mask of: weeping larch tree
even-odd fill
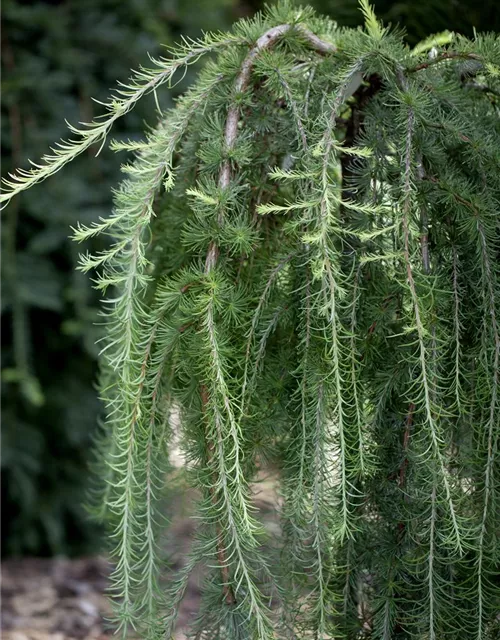
[[[95,286],[105,293],[101,388],[107,416],[100,440],[100,516],[110,523],[114,557],[113,590],[119,629],[150,638],[171,638],[190,575],[198,564],[205,566],[200,607],[189,632],[195,638],[241,640],[333,638],[494,640],[499,634],[497,449],[500,418],[499,366],[500,360],[500,38],[490,34],[469,39],[443,32],[410,50],[399,31],[383,26],[365,0],[361,1],[364,29],[343,29],[312,11],[281,4],[235,26],[232,31],[185,42],[119,87],[100,118],[77,129],[30,169],[20,169],[6,180],[3,202],[52,175],[85,150],[104,143],[114,122],[133,108],[142,96],[181,79],[187,66],[207,57],[196,82],[167,113],[160,112],[159,124],[141,141],[113,141],[112,149],[132,153],[110,217],[73,231],[79,243],[99,233],[110,237],[109,249],[97,255],[82,255],[81,270],[98,274]],[[168,452],[173,432],[179,430],[189,482],[197,489],[196,532],[183,568],[163,581],[160,539],[168,528],[159,505],[169,478]],[[268,466],[278,478],[280,534],[271,536],[260,523],[252,498],[261,469]]]

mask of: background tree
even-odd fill
[[[458,3],[454,0],[445,0],[438,2],[431,0],[423,0],[419,2],[413,2],[385,0],[379,0],[376,4],[377,15],[385,22],[404,27],[407,41],[413,46],[431,34],[451,30],[472,37],[474,28],[481,32],[488,31],[500,31],[500,20],[495,0],[487,0],[480,4],[470,0],[462,0]],[[355,2],[330,0],[315,0],[312,4],[317,9],[336,19],[340,24],[348,26],[359,26],[359,13]]]

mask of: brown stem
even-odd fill
[[[226,557],[222,531],[219,522],[216,526],[217,544],[217,558],[220,566],[223,584],[223,593],[227,604],[231,605],[235,604],[236,600],[230,584],[229,566]],[[202,404],[202,412],[205,414],[209,399],[209,393],[206,385],[202,384],[200,389]],[[215,491],[215,487],[217,483],[217,477],[215,473],[213,475],[213,485],[210,490],[212,504],[217,508],[217,497]],[[208,443],[209,459],[213,456],[215,447],[213,442]]]
[[[381,308],[380,308],[382,313],[385,312],[388,306],[393,299],[392,295],[386,297],[383,301]],[[374,333],[376,329],[378,324],[378,320],[374,320],[368,329],[367,333],[369,337],[370,336]]]
[[[259,38],[244,60],[234,86],[234,94],[241,94],[248,86],[254,62],[261,51],[271,48],[279,39],[291,29],[291,25],[284,24],[271,28]],[[238,105],[233,105],[229,109],[226,121],[224,137],[225,146],[227,156],[233,150],[237,137],[240,114],[240,109]],[[295,27],[311,46],[320,54],[333,53],[337,50],[334,45],[324,41],[302,26]],[[227,189],[230,183],[231,175],[231,164],[228,156],[223,163],[219,175],[218,186],[222,189]],[[213,269],[217,262],[219,253],[216,245],[213,241],[209,247],[206,260],[205,269],[207,273]],[[219,225],[223,220],[222,210],[219,214]]]
[[[452,59],[470,59],[478,61],[481,61],[481,57],[479,55],[471,53],[451,52],[446,52],[441,55],[427,62],[419,64],[412,68],[407,70],[410,73],[426,69],[429,67],[439,63],[439,62]]]
[[[477,218],[479,216],[479,212],[477,208],[471,201],[467,200],[458,194],[454,192],[439,181],[437,177],[431,176],[426,176],[426,179],[435,184],[442,189],[446,191],[451,194],[456,201],[470,209],[474,214]]]
[[[337,49],[334,45],[324,41],[302,26],[293,26],[284,24],[270,29],[260,37],[244,59],[241,68],[234,85],[234,94],[241,94],[248,87],[254,63],[260,52],[271,47],[285,34],[294,27],[308,43],[320,54],[334,53]],[[240,117],[240,105],[234,104],[229,108],[226,121],[224,135],[226,158],[222,164],[219,175],[218,183],[219,189],[226,189],[230,186],[231,172],[230,154],[234,147],[236,142]],[[223,533],[217,524],[217,555],[221,570],[225,600],[230,605],[234,604],[236,600],[230,585],[229,567],[223,540]],[[219,255],[219,249],[213,240],[209,246],[205,263],[205,274],[209,273],[215,268]],[[202,384],[200,389],[202,404],[202,411],[205,412],[209,399],[209,394],[206,385]],[[209,460],[213,456],[214,444],[208,443]],[[212,487],[211,496],[213,504],[218,504],[215,492]],[[219,226],[223,223],[224,215],[221,210],[218,219]],[[214,488],[218,477],[214,475]]]

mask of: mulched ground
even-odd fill
[[[110,613],[108,601],[103,594],[107,584],[109,566],[104,558],[96,558],[82,558],[74,560],[25,558],[17,560],[7,560],[2,565],[2,616],[1,623],[3,640],[103,640],[109,637],[111,633],[103,619]]]
[[[107,588],[110,565],[104,557],[88,557],[75,559],[57,558],[48,559],[32,558],[12,559],[2,562],[1,607],[2,640],[109,640],[114,633],[105,619],[111,613],[109,601],[104,594]],[[170,516],[169,539],[165,546],[172,570],[176,571],[181,567],[189,550],[195,522],[190,516],[193,494],[181,484],[173,491]],[[255,504],[266,527],[271,532],[275,532],[277,527],[275,482],[273,478],[263,478],[255,490]],[[183,632],[199,608],[201,574],[200,570],[194,570],[179,612],[177,640],[185,640]]]

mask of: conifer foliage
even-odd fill
[[[500,38],[477,34],[474,40],[443,33],[410,50],[399,31],[382,26],[366,0],[361,0],[365,28],[345,30],[310,10],[281,5],[235,26],[229,34],[208,34],[198,41],[186,41],[150,69],[140,69],[105,105],[105,116],[79,129],[33,166],[8,177],[3,202],[48,177],[95,143],[104,144],[114,122],[143,96],[181,78],[187,66],[206,57],[197,81],[141,142],[112,143],[113,150],[133,153],[110,216],[74,230],[79,243],[100,233],[113,239],[103,253],[81,256],[81,270],[97,274],[96,286],[105,297],[101,387],[107,418],[99,446],[105,483],[99,499],[100,515],[111,523],[116,567],[113,576],[117,618],[123,633],[135,628],[142,637],[171,638],[190,573],[197,564],[205,565],[202,604],[189,633],[207,639],[335,638],[492,640],[498,632],[498,468],[496,463],[500,417],[500,262],[499,258],[500,136]],[[162,492],[169,481],[168,450],[174,429],[179,429],[190,482],[198,489],[197,532],[184,568],[164,582],[159,538],[168,527],[159,508]],[[281,534],[270,541],[252,503],[255,483],[264,464],[279,477]]]

